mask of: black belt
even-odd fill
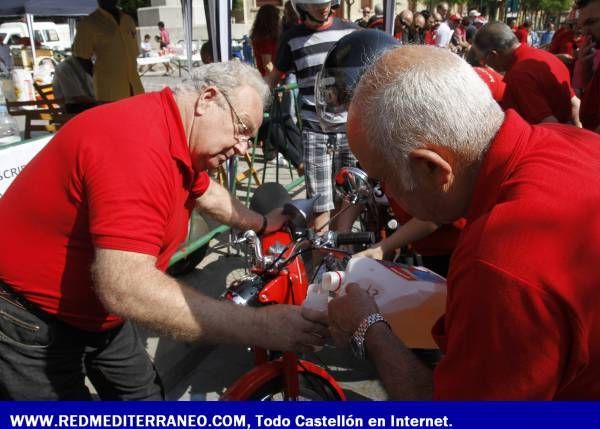
[[[12,288],[4,282],[0,280],[0,299],[10,303],[19,307],[23,309],[29,310],[34,308],[33,304],[32,304],[24,298],[22,297],[12,290]]]

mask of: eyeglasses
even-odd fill
[[[250,134],[251,134],[250,129],[240,118],[240,117],[227,96],[221,91],[223,97],[227,103],[233,116],[234,122],[234,138],[240,143],[248,143],[251,137]]]

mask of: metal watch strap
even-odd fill
[[[390,325],[383,316],[379,313],[373,313],[368,316],[362,321],[353,335],[351,340],[354,344],[355,348],[353,350],[357,358],[366,359],[366,353],[364,345],[365,340],[365,336],[369,328],[373,325],[380,322],[384,323],[391,329]]]

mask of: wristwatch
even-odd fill
[[[376,323],[383,322],[391,329],[390,325],[380,313],[372,313],[363,320],[358,327],[351,338],[350,341],[351,350],[354,356],[360,359],[366,359],[365,342],[365,336],[369,328]]]

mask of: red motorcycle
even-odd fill
[[[310,280],[309,271],[319,272],[344,269],[346,263],[349,258],[347,252],[337,249],[341,245],[373,244],[374,234],[369,232],[347,233],[329,232],[318,236],[309,227],[313,204],[317,198],[291,201],[288,193],[281,185],[270,183],[259,187],[251,202],[251,208],[261,213],[267,213],[274,208],[283,206],[284,213],[291,219],[285,228],[259,238],[254,231],[246,231],[237,242],[246,245],[250,274],[232,283],[222,297],[240,305],[259,306],[282,304],[301,305],[306,296]],[[344,393],[333,377],[323,368],[293,352],[278,352],[255,347],[255,367],[236,381],[222,396],[221,400],[345,400]],[[313,250],[324,254],[321,264],[312,271],[310,254]]]

